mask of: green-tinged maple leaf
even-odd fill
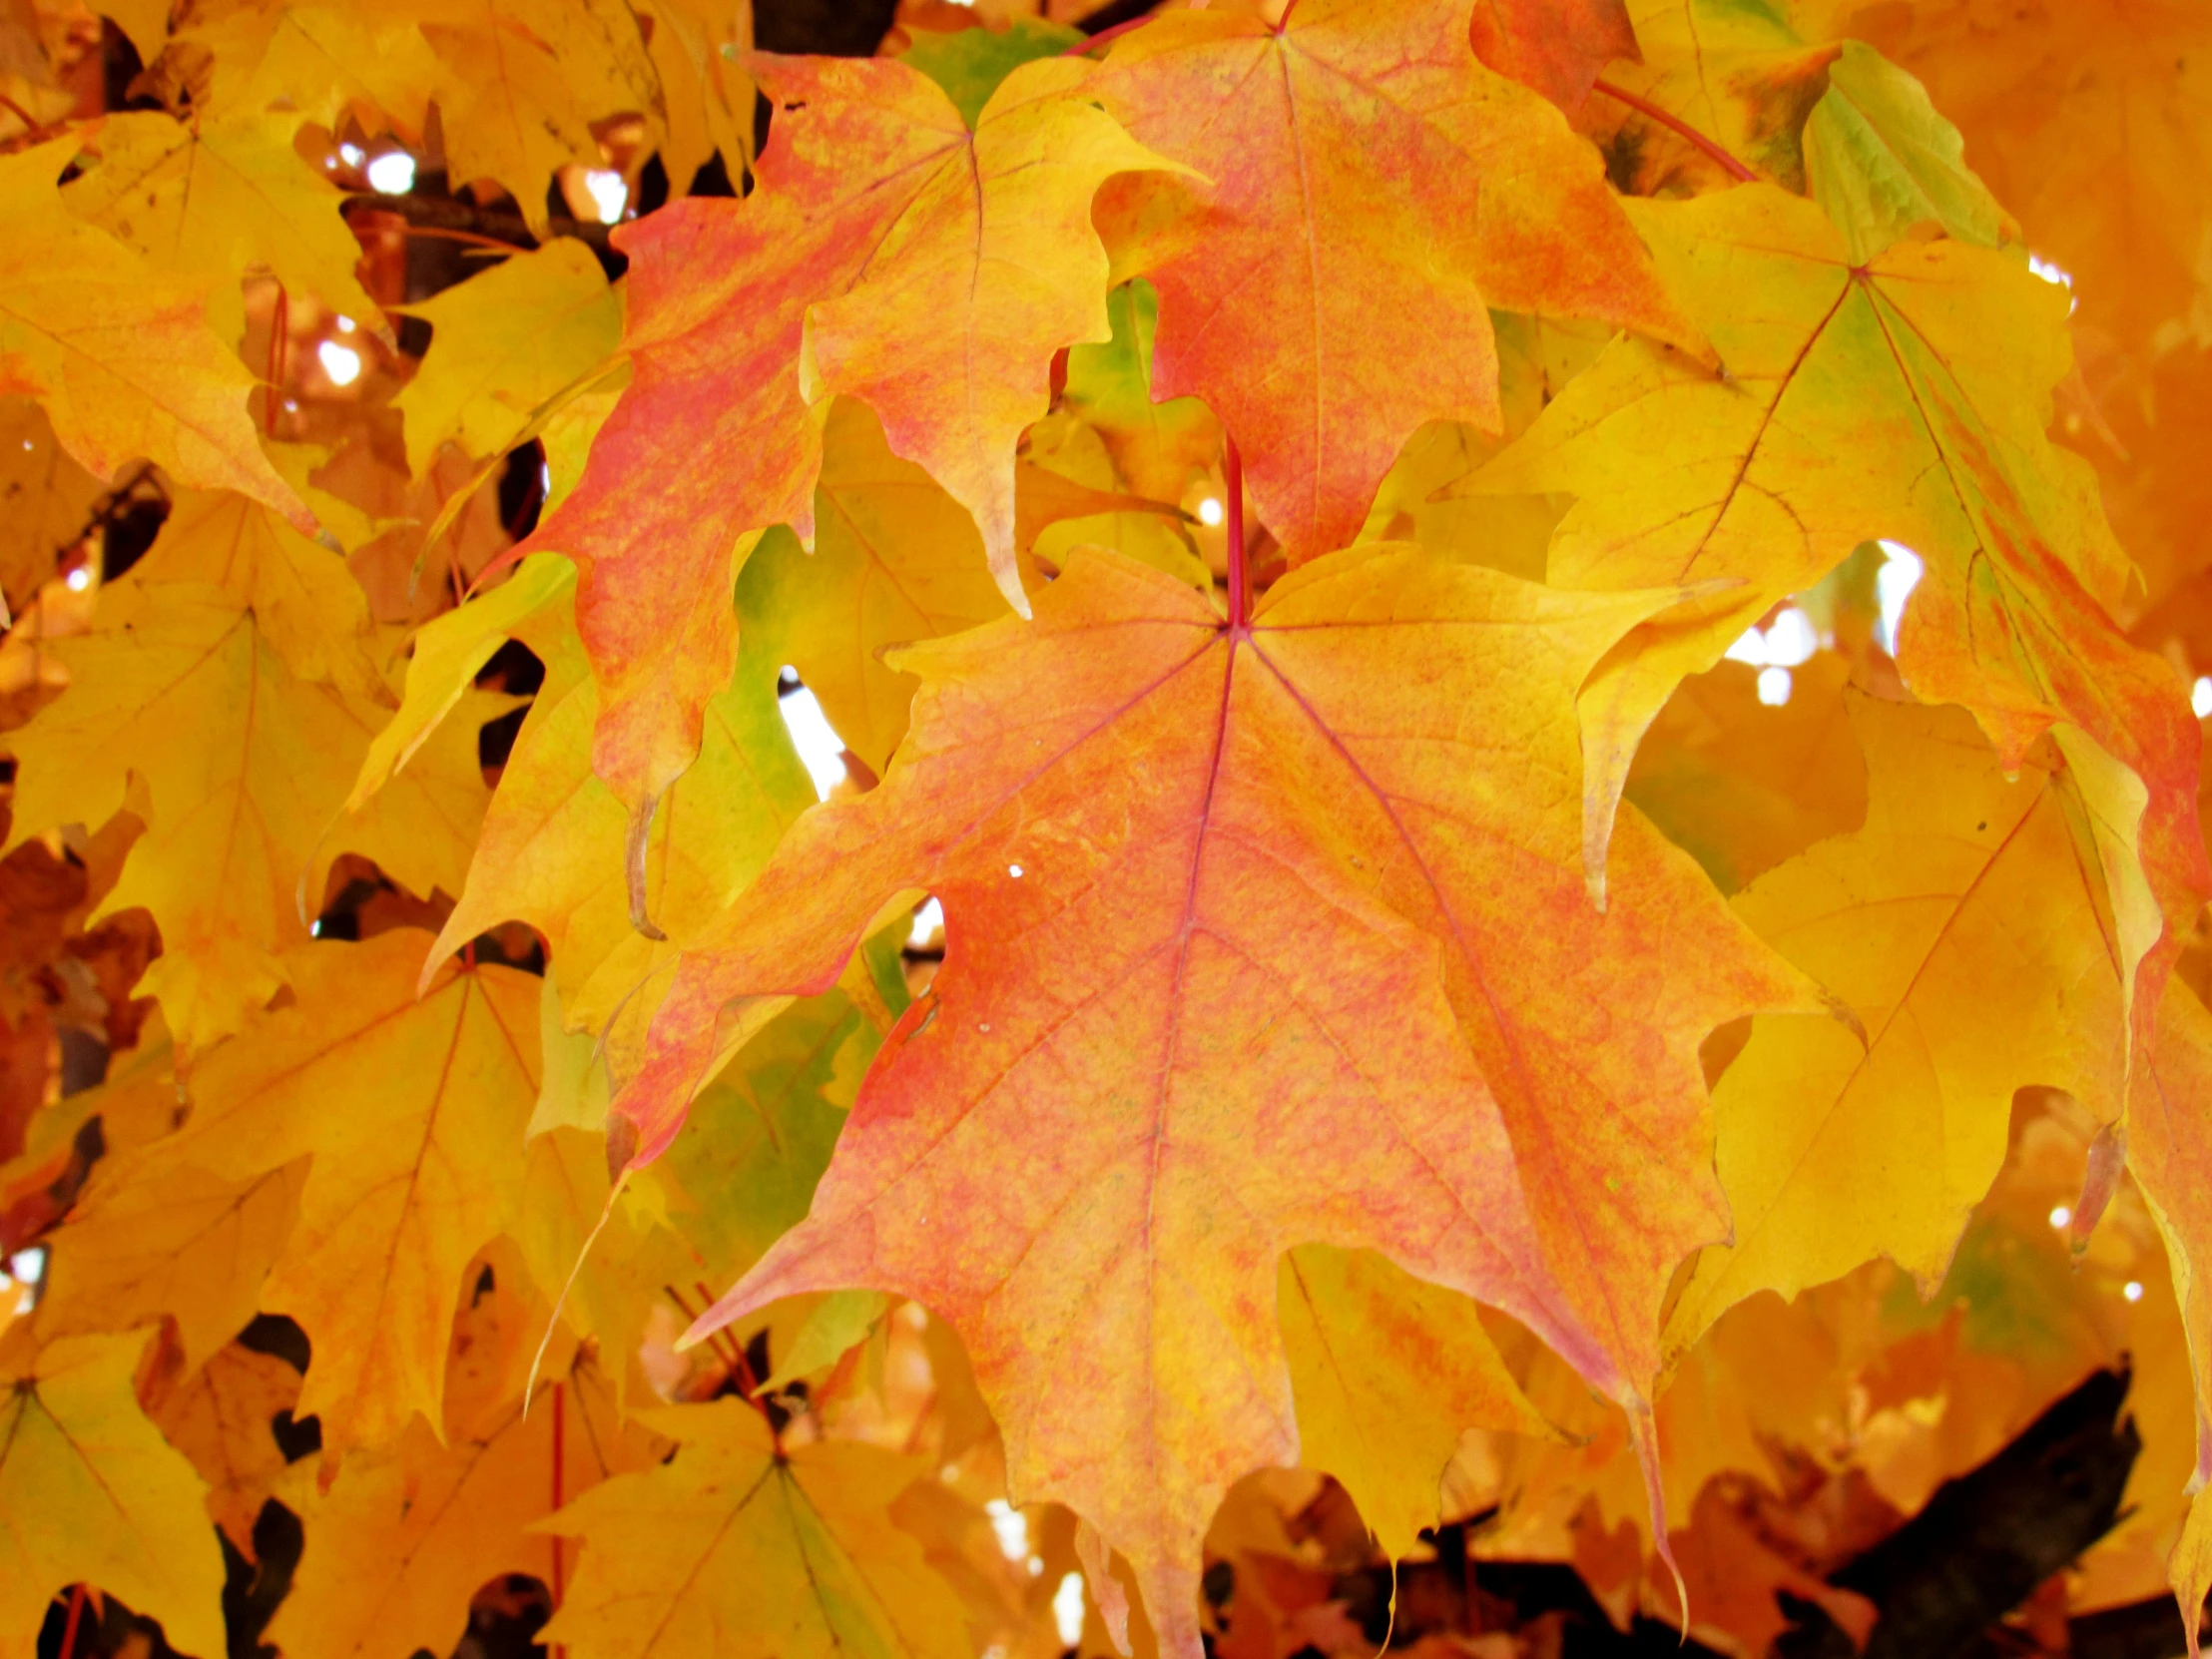
[[[184,1134],[147,1155],[189,1160],[236,1181],[312,1155],[293,1236],[264,1292],[263,1307],[292,1315],[314,1345],[299,1411],[323,1415],[326,1462],[353,1446],[390,1439],[417,1408],[438,1422],[446,1339],[468,1259],[502,1228],[510,1191],[521,1179],[519,1148],[538,1091],[537,987],[528,976],[496,966],[442,969],[416,1000],[426,935],[403,928],[361,943],[310,943],[284,962],[294,998],[242,1037],[211,1051],[193,1068],[194,1115]]]
[[[1846,41],[1828,72],[1828,89],[1807,119],[1803,139],[1808,186],[1842,233],[1853,262],[1864,264],[1917,226],[1938,226],[1951,237],[1990,248],[2017,237],[2017,229],[1979,179],[1963,164],[1963,138],[1930,104],[1925,87],[1862,42]]]
[[[1072,27],[1038,18],[1015,17],[1005,29],[965,28],[946,34],[916,32],[902,60],[935,81],[945,92],[971,130],[994,91],[1015,68],[1032,60],[1061,56],[1083,43],[1084,35]]]
[[[1548,1436],[1556,1432],[1525,1398],[1481,1325],[1476,1305],[1450,1291],[1413,1279],[1373,1253],[1308,1244],[1283,1255],[1277,1296],[1299,1422],[1302,1462],[1328,1470],[1344,1482],[1383,1549],[1395,1559],[1412,1553],[1421,1530],[1439,1524],[1441,1480],[1464,1430],[1487,1429]]]
[[[1693,202],[1632,209],[1669,276],[1716,341],[1725,368],[1712,373],[1639,339],[1622,339],[1551,405],[1528,434],[1465,487],[1480,494],[1567,490],[1577,497],[1552,541],[1549,579],[1570,587],[1713,584],[1641,626],[1600,668],[1582,695],[1586,852],[1600,889],[1607,830],[1638,742],[1679,681],[1709,667],[1780,599],[1815,582],[1865,540],[1888,536],[1919,553],[1928,570],[1905,615],[1898,664],[1920,697],[1973,708],[2010,767],[2054,724],[2074,727],[2139,779],[2149,801],[2099,803],[2170,919],[2188,914],[2207,883],[2194,800],[2199,738],[2172,670],[2132,648],[2110,619],[2128,577],[2082,464],[2044,439],[2048,389],[2067,363],[2063,296],[2000,254],[1956,243],[1903,243],[1859,269],[1818,207],[1758,185]],[[2159,934],[2160,921],[2121,890],[2131,878],[2112,869],[2129,983]],[[2152,1008],[2164,956],[2146,962],[2142,1011]]]
[[[1157,292],[1148,281],[1121,283],[1107,298],[1113,336],[1106,344],[1083,343],[1070,347],[1063,404],[1101,435],[1119,473],[1139,495],[1170,503],[1180,501],[1193,478],[1210,466],[1220,449],[1220,429],[1210,410],[1198,398],[1152,399],[1152,364],[1158,312]]]
[[[1309,1239],[1376,1249],[1426,1278],[1506,1306],[1562,1346],[1600,1386],[1633,1404],[1658,1364],[1650,1327],[1678,1250],[1724,1227],[1705,1167],[1705,1097],[1695,1053],[1707,1030],[1748,1007],[1800,1004],[1807,993],[1730,918],[1687,863],[1636,825],[1632,896],[1601,916],[1579,894],[1570,686],[1663,595],[1574,597],[1388,546],[1344,555],[1277,585],[1247,633],[1177,580],[1102,551],[1078,558],[1044,596],[1033,627],[1008,620],[900,656],[925,682],[906,749],[877,791],[802,818],[756,884],[683,965],[654,1025],[651,1058],[616,1103],[638,1125],[641,1163],[670,1144],[730,997],[826,987],[886,901],[917,889],[941,896],[956,948],[894,1033],[809,1215],[721,1305],[716,1322],[803,1290],[867,1286],[919,1299],[960,1329],[1000,1422],[1017,1495],[1065,1500],[1132,1559],[1167,1638],[1193,1650],[1197,1540],[1229,1481],[1296,1444],[1274,1304],[1277,1254]],[[1420,678],[1378,675],[1379,652],[1406,652],[1425,666]],[[1010,1181],[997,1158],[1043,1131],[1050,1138]],[[1053,1382],[1071,1366],[1094,1381],[1078,1406]]]
[[[1106,261],[1088,211],[1097,186],[1114,173],[1160,165],[1083,95],[1085,65],[1059,61],[1023,66],[1005,83],[971,135],[939,88],[901,63],[783,60],[763,72],[779,107],[754,194],[741,203],[683,202],[620,238],[632,262],[625,340],[635,377],[596,442],[584,480],[529,544],[574,555],[582,568],[577,620],[603,696],[592,765],[633,813],[664,790],[697,755],[704,709],[733,667],[737,625],[727,600],[736,571],[765,528],[787,522],[811,542],[822,429],[811,404],[839,391],[873,406],[894,451],[922,465],[978,519],[993,572],[1011,602],[1024,606],[1014,556],[1014,441],[1047,408],[1051,354],[1072,341],[1111,337],[1104,306]]]
[[[1117,42],[1094,88],[1142,142],[1199,176],[1151,178],[1115,192],[1116,276],[1146,276],[1160,294],[1152,379],[1160,396],[1200,395],[1241,445],[1258,514],[1298,562],[1346,544],[1399,447],[1428,419],[1462,418],[1494,430],[1499,423],[1498,370],[1489,307],[1595,317],[1698,345],[1604,182],[1599,161],[1541,96],[1484,68],[1469,45],[1467,8],[1450,0],[1306,0],[1276,29],[1252,15],[1170,13]]]
[[[133,1374],[146,1339],[140,1336],[85,1336],[37,1346],[18,1328],[0,1346],[0,1512],[9,1516],[10,1549],[0,1553],[0,1639],[30,1652],[58,1587],[89,1582],[161,1621],[171,1645],[196,1659],[212,1659],[227,1652],[221,1598],[226,1570],[203,1504],[207,1487],[185,1457],[166,1443],[134,1398]]]
[[[2183,338],[2205,338],[2206,286],[2202,253],[2212,207],[2202,183],[2212,150],[2212,112],[2203,17],[2190,5],[2172,0],[2106,0],[2068,5],[2030,3],[1995,20],[1956,0],[1926,0],[1891,12],[1867,3],[1843,8],[1845,28],[1864,35],[1928,87],[1936,107],[1964,132],[1975,170],[2025,229],[2027,244],[2070,276],[2080,294],[2084,322],[2152,353]]]
[[[408,467],[420,476],[442,442],[450,441],[474,459],[502,452],[519,436],[536,408],[611,356],[621,340],[622,302],[587,246],[572,239],[561,239],[534,253],[520,254],[408,310],[432,326],[432,341],[420,369],[394,402],[405,418]]]
[[[565,659],[555,656],[492,797],[465,887],[440,937],[439,957],[499,921],[524,920],[544,934],[570,1019],[602,1023],[656,962],[656,945],[635,923],[656,923],[678,939],[689,939],[751,880],[788,825],[815,796],[778,712],[774,667],[741,666],[741,673],[707,706],[700,759],[659,803],[642,848],[627,845],[632,818],[592,768],[592,738],[601,695],[570,644]]]
[[[251,270],[266,271],[294,294],[365,320],[377,309],[353,274],[361,249],[339,211],[342,197],[293,147],[301,115],[252,113],[217,122],[185,122],[157,110],[113,114],[86,136],[88,168],[61,191],[68,210],[146,256],[154,270],[199,279],[209,292],[211,322],[223,339],[237,339],[245,323],[239,276]]]
[[[920,1543],[894,1527],[887,1512],[894,1498],[924,1472],[918,1462],[869,1445],[832,1441],[780,1449],[761,1413],[737,1399],[641,1413],[649,1428],[678,1442],[676,1457],[657,1469],[611,1479],[538,1526],[584,1543],[577,1575],[546,1637],[582,1659],[670,1659],[709,1647],[747,1659],[830,1659],[839,1654],[879,1655],[886,1659],[962,1659],[970,1650],[961,1604],[925,1564]]]
[[[207,323],[202,283],[160,273],[114,238],[70,215],[55,184],[75,153],[77,140],[66,137],[0,159],[0,214],[12,231],[0,264],[0,394],[26,393],[43,402],[62,447],[98,479],[113,479],[125,462],[151,458],[183,484],[237,489],[281,511],[299,528],[312,527],[305,509],[261,452],[246,405],[254,379]]]
[[[2125,957],[2099,868],[2098,837],[2073,771],[2059,755],[2038,753],[2012,782],[1964,713],[1855,701],[1851,719],[1868,757],[1869,801],[1863,830],[1815,847],[1757,879],[1735,899],[1739,915],[1855,1012],[1860,1031],[1832,1020],[1763,1015],[1715,1090],[1718,1166],[1734,1220],[1734,1242],[1706,1251],[1670,1317],[1669,1346],[1684,1349],[1729,1306],[1763,1288],[1790,1296],[1885,1254],[1932,1287],[1940,1280],[1968,1217],[2002,1165],[2015,1090],[2033,1084],[2066,1090],[2101,1119],[2118,1116],[2126,1090]]]
[[[826,425],[824,463],[816,494],[816,547],[810,555],[788,534],[766,538],[741,577],[740,610],[749,621],[747,655],[795,667],[846,745],[878,777],[903,734],[916,682],[883,662],[884,649],[959,631],[1005,614],[1006,605],[990,576],[979,537],[967,513],[919,467],[892,454],[867,406],[841,398],[831,406]]]

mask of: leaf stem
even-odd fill
[[[1666,110],[1599,77],[1592,88],[1624,104],[1673,131],[1714,161],[1733,177],[1742,182],[1758,182],[1759,175],[1709,137]]]
[[[58,1653],[58,1659],[73,1659],[78,1634],[86,1600],[86,1586],[82,1581],[72,1586],[64,1630]]]
[[[555,1381],[552,1385],[552,1416],[551,1433],[552,1445],[551,1512],[558,1513],[564,1502],[563,1478],[565,1459],[565,1389],[561,1382]],[[557,1533],[550,1536],[552,1549],[551,1600],[556,1612],[564,1601],[563,1538]],[[557,1645],[551,1650],[556,1659],[562,1659],[565,1650]]]
[[[1124,21],[1102,30],[1067,48],[1062,56],[1080,56],[1136,30],[1153,21],[1155,14],[1148,14]]]
[[[1243,477],[1241,455],[1233,439],[1225,436],[1224,456],[1230,627],[1236,633],[1248,629],[1250,612],[1250,584],[1243,509]]]
[[[26,130],[24,137],[34,144],[60,130],[58,124],[40,122],[19,104],[4,94],[0,94],[0,107],[17,117],[23,124]]]
[[[265,409],[265,426],[267,434],[274,437],[276,431],[286,367],[289,317],[288,292],[279,280],[272,313],[268,366],[269,389]]]

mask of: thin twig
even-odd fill
[[[396,216],[415,231],[456,234],[499,248],[528,250],[539,246],[541,240],[519,213],[497,208],[483,208],[447,197],[361,193],[348,196],[344,207],[370,209]],[[579,239],[600,253],[609,249],[609,226],[555,215],[546,221],[546,236]]]

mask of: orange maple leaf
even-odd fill
[[[779,107],[754,196],[740,203],[697,200],[676,205],[617,239],[632,261],[626,340],[635,378],[596,442],[583,482],[528,545],[571,553],[581,566],[577,621],[604,695],[593,766],[633,811],[665,790],[697,752],[703,706],[730,676],[737,630],[728,600],[734,573],[767,527],[788,522],[811,543],[826,397],[846,391],[875,407],[894,451],[920,463],[976,516],[1000,587],[1025,609],[1014,559],[1014,446],[1021,429],[1047,411],[1051,356],[1066,343],[1108,339],[1105,254],[1090,223],[1090,197],[1110,174],[1160,165],[1093,104],[1071,95],[1090,68],[1069,61],[1028,64],[992,99],[973,134],[935,83],[893,61],[763,60],[760,70]]]
[[[674,1138],[732,996],[826,988],[884,904],[926,887],[944,900],[947,964],[888,1040],[809,1215],[703,1323],[714,1326],[800,1290],[865,1285],[919,1299],[960,1329],[1005,1435],[1014,1491],[1069,1502],[1131,1558],[1172,1647],[1195,1654],[1198,1544],[1221,1493],[1250,1468],[1296,1456],[1291,1390],[1275,1314],[1277,1256],[1306,1240],[1377,1249],[1417,1274],[1512,1310],[1643,1420],[1667,1276],[1686,1249],[1724,1234],[1698,1044],[1746,1008],[1803,1004],[1800,982],[1736,923],[1695,868],[1637,820],[1622,839],[1620,897],[1601,915],[1579,886],[1573,688],[1607,647],[1670,595],[1571,595],[1387,545],[1317,562],[1276,586],[1251,622],[1229,623],[1176,579],[1104,549],[1082,552],[1039,600],[1033,626],[1010,619],[897,657],[923,684],[908,742],[877,791],[803,817],[755,886],[680,969],[641,1072],[618,1099],[650,1160]]]
[[[1094,87],[1143,144],[1214,182],[1212,186],[1158,174],[1108,188],[1118,277],[1146,275],[1160,293],[1154,395],[1202,395],[1252,459],[1249,480],[1261,516],[1297,562],[1347,544],[1399,448],[1425,420],[1456,417],[1499,429],[1498,370],[1490,307],[1607,319],[1702,352],[1702,339],[1669,299],[1645,249],[1606,187],[1599,157],[1540,96],[1484,67],[1469,45],[1467,8],[1450,0],[1307,0],[1273,28],[1254,15],[1172,12],[1118,42]]]

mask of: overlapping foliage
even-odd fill
[[[111,1651],[126,1627],[192,1655],[449,1652],[474,1618],[589,1656],[1370,1652],[1382,1637],[1494,1654],[1558,1641],[1511,1599],[1363,1603],[1371,1560],[1568,1562],[1601,1621],[1659,1617],[1747,1659],[1810,1620],[1857,1647],[1904,1617],[1846,1568],[2096,1369],[2128,1365],[2138,1457],[2005,1639],[2062,1652],[2064,1618],[2174,1590],[2193,1629],[2212,1563],[2212,1038],[2198,709],[2212,704],[2211,546],[2205,531],[2212,19],[2190,6],[1301,0],[1067,20],[908,1],[841,56],[783,53],[805,10],[706,0],[124,0],[96,14],[21,0],[0,57],[0,586],[10,829],[0,878],[0,1232],[21,1284],[1,1311],[0,1653]]]

